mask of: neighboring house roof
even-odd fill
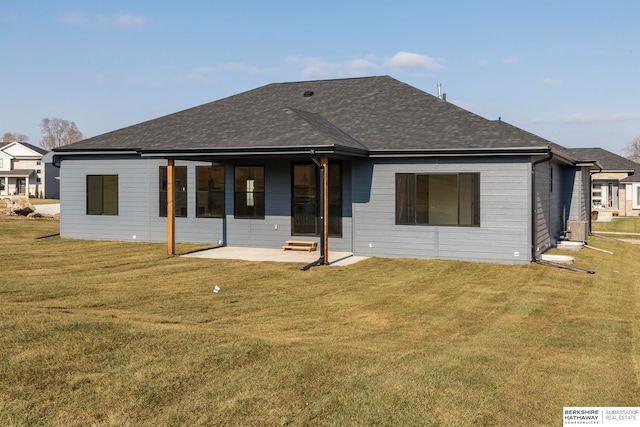
[[[405,155],[431,153],[498,152],[541,153],[564,148],[502,121],[488,120],[411,86],[387,76],[271,84],[226,98],[54,149],[56,153],[108,151],[136,151],[147,155],[184,152],[203,154],[245,154],[285,152],[307,152],[311,148],[320,148],[351,155]]]
[[[13,145],[20,145],[29,149],[42,156],[43,155],[47,153],[48,151],[40,147],[24,142],[19,142],[16,141],[12,142],[0,142],[0,151],[3,151]]]
[[[49,151],[41,147],[28,143],[24,142],[20,142],[20,144],[31,149],[32,150],[42,155],[44,155]]]
[[[602,165],[602,172],[624,172],[633,173],[636,171],[640,172],[640,164],[599,147],[593,148],[574,148],[566,149],[572,156],[579,160],[596,160]]]
[[[640,182],[640,168],[638,168],[636,173],[635,173],[632,175],[630,175],[619,181],[624,183],[633,182]]]
[[[0,176],[5,177],[18,177],[16,178],[24,177],[28,177],[36,171],[33,169],[14,169],[12,170],[4,171],[0,171]]]

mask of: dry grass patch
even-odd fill
[[[57,233],[56,221],[0,220],[0,238],[13,249],[3,255],[3,263],[14,272],[0,276],[0,425],[125,425],[560,425],[562,406],[640,406],[638,376],[638,247],[604,239],[591,239],[590,244],[614,252],[614,256],[589,249],[575,254],[579,266],[596,270],[593,276],[534,264],[518,266],[442,261],[372,259],[346,267],[318,267],[302,273],[299,265],[168,257],[162,244],[99,242],[35,237]],[[179,245],[182,253],[196,248],[190,245]],[[217,295],[211,291],[216,284],[222,289]]]

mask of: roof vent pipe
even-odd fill
[[[437,94],[439,95],[437,95],[439,99],[442,99],[442,93],[441,91],[442,87],[442,83],[437,83]]]

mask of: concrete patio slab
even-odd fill
[[[223,246],[222,247],[181,255],[184,257],[217,259],[231,259],[251,261],[261,261],[284,262],[307,264],[317,260],[320,256],[320,251],[308,251],[273,249]],[[329,251],[329,266],[343,266],[353,264],[369,257],[355,256],[350,252],[335,252]]]

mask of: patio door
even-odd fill
[[[292,235],[300,235],[319,236],[322,226],[320,210],[319,171],[314,163],[297,163],[293,165],[292,178]],[[341,237],[342,233],[342,184],[341,163],[332,161],[329,165],[329,237]]]

